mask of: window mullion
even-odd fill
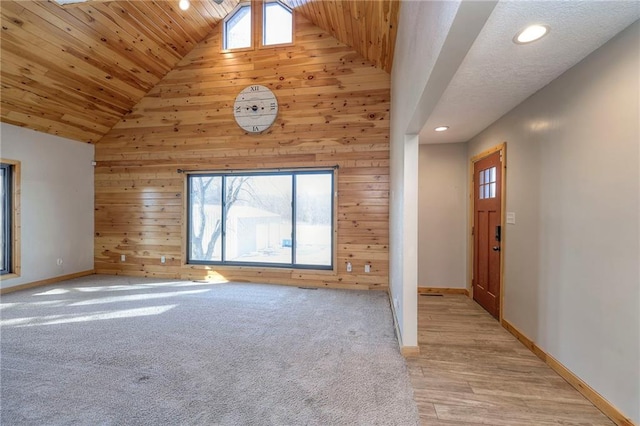
[[[221,211],[221,231],[220,235],[221,241],[221,262],[226,262],[226,230],[227,208],[226,192],[227,181],[226,183],[227,176],[223,175],[221,185],[221,204],[222,202]]]
[[[252,32],[252,46],[257,47],[261,45],[261,36],[262,32],[261,29],[263,26],[263,20],[262,22],[264,12],[263,9],[263,0],[252,0],[252,6],[251,10],[252,14],[252,24],[251,28]]]
[[[297,174],[292,173],[292,197],[291,208],[292,206],[291,223],[292,228],[291,237],[291,261],[292,265],[296,265],[296,249],[297,245],[296,240],[296,195],[296,182]]]

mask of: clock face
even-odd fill
[[[236,98],[234,105],[234,114],[237,124],[246,131],[252,133],[259,133],[269,128],[276,119],[278,111],[278,105],[276,97],[270,89],[261,85],[250,85],[241,91]]]

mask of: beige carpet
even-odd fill
[[[1,353],[0,420],[3,425],[173,425],[417,425],[417,411],[404,360],[399,352],[386,293],[321,289],[313,290],[282,286],[247,284],[209,284],[104,276],[92,276],[55,285],[9,294],[1,299]]]

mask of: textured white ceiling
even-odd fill
[[[549,83],[577,63],[640,17],[640,1],[500,1],[454,76],[420,134],[420,143],[445,143],[464,142],[470,139],[531,95]],[[518,31],[533,23],[548,24],[551,29],[548,35],[536,42],[526,45],[518,45],[511,41]],[[451,126],[447,132],[433,132],[434,128],[443,125]]]

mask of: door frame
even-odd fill
[[[474,224],[474,192],[475,188],[474,181],[474,166],[476,162],[496,152],[500,152],[502,160],[501,163],[501,213],[500,222],[501,226],[500,259],[500,266],[499,277],[500,281],[499,308],[499,323],[503,325],[504,292],[505,284],[504,277],[504,273],[506,238],[507,233],[505,220],[506,216],[506,196],[507,142],[505,141],[470,158],[469,166],[468,181],[469,186],[468,203],[469,207],[468,214],[467,243],[468,250],[467,269],[467,287],[469,292],[469,296],[473,301],[473,287],[472,283],[474,270],[474,237],[472,232]]]

